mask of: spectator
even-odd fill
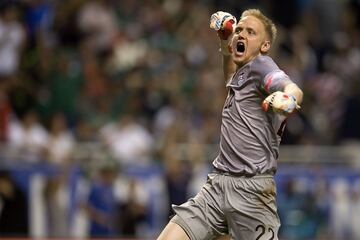
[[[171,207],[172,204],[178,205],[184,203],[188,199],[189,195],[189,185],[191,178],[191,168],[190,163],[186,161],[182,161],[171,159],[166,159],[171,161],[167,165],[167,170],[165,179],[167,187],[168,198],[169,204],[169,217],[175,214],[174,213]]]
[[[331,198],[332,198],[330,210],[330,220],[331,232],[332,236],[336,239],[350,239],[350,232],[351,224],[349,216],[350,216],[350,206],[349,183],[343,179],[340,178],[335,180],[332,186],[331,193]]]
[[[48,143],[48,132],[43,126],[38,119],[37,113],[33,110],[28,110],[25,114],[19,121],[17,119],[13,119],[10,124],[9,129],[9,144],[12,150],[17,154],[18,152],[17,159],[21,159],[28,162],[36,162],[43,161],[47,143]]]
[[[62,168],[70,163],[71,159],[71,154],[75,145],[75,140],[67,125],[65,116],[61,113],[56,113],[51,119],[50,123],[49,134],[46,149],[46,160],[52,164],[57,165]]]
[[[357,223],[359,223],[360,221],[360,182],[358,179],[354,184],[352,188],[351,197],[351,212],[350,216],[351,220],[351,238],[354,239],[360,239],[360,230]]]
[[[25,194],[11,177],[10,173],[5,170],[0,170],[0,201],[2,206],[0,212],[0,235],[3,237],[27,237],[29,233],[28,216],[28,207],[27,200]]]
[[[307,187],[303,184],[307,184],[300,179],[289,179],[286,185],[282,196],[279,196],[278,202],[280,207],[279,212],[280,218],[282,219],[282,223],[281,234],[282,238],[290,239],[294,240],[299,239],[313,239],[316,237],[317,221],[317,214],[315,206],[315,202],[312,195],[307,192]]]
[[[90,47],[96,53],[102,53],[106,52],[110,50],[118,32],[117,28],[116,17],[110,4],[110,1],[104,0],[92,0],[86,2],[80,10],[78,16],[78,25],[80,30],[85,38],[84,40]]]
[[[0,142],[6,142],[8,139],[8,134],[10,119],[12,112],[12,108],[7,95],[4,90],[0,89]]]
[[[88,200],[85,204],[86,209],[89,217],[90,222],[90,226],[89,233],[90,237],[115,237],[117,230],[115,224],[117,217],[118,202],[114,193],[114,186],[115,180],[117,176],[117,169],[112,166],[102,166],[99,170],[94,180],[91,185]]]
[[[53,114],[57,112],[61,112],[65,114],[66,120],[72,123],[76,120],[77,101],[79,100],[83,82],[83,77],[81,73],[80,64],[77,58],[73,57],[71,51],[57,51],[55,57],[55,61],[54,66],[47,77],[47,82],[46,84],[49,96],[48,98],[47,107],[48,111],[44,111],[44,117],[49,117]]]
[[[49,1],[41,0],[26,0],[26,7],[24,12],[24,16],[26,25],[28,32],[28,36],[29,40],[33,46],[39,45],[42,46],[48,46],[54,43],[50,43],[53,39],[50,33],[53,24],[54,12],[54,7]]]
[[[7,85],[17,73],[19,67],[22,50],[26,37],[23,25],[19,18],[19,10],[18,6],[13,3],[4,4],[6,5],[1,9],[0,14],[0,82],[1,86]]]
[[[44,196],[45,200],[46,208],[47,235],[54,238],[67,237],[70,229],[69,220],[70,214],[69,210],[70,206],[70,190],[66,172],[60,169],[60,171],[54,175],[49,176],[46,183],[44,191]]]
[[[118,122],[110,123],[107,124],[100,129],[100,137],[107,147],[108,146],[113,155],[118,161],[122,165],[147,165],[151,163],[152,159],[152,150],[154,141],[148,130],[143,126],[139,124],[131,113],[127,113],[119,117]]]
[[[144,235],[142,225],[146,224],[145,223],[148,211],[149,194],[140,181],[134,178],[122,176],[120,175],[116,182],[115,187],[115,193],[117,197],[120,201],[119,208],[119,214],[116,222],[119,227],[119,234],[124,237],[143,237]]]

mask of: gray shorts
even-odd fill
[[[190,199],[185,203],[179,206],[173,206],[173,210],[177,214],[170,220],[183,228],[191,240],[206,240],[215,239],[222,235],[229,234],[231,239],[240,240],[278,240],[277,236],[280,225],[276,204],[276,188],[273,176],[269,175],[263,175],[251,177],[240,177],[217,173],[212,173],[208,175],[208,180],[201,190],[195,197]]]

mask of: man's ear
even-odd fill
[[[271,46],[270,41],[266,40],[268,41],[265,41],[262,45],[260,51],[261,49],[261,53],[266,54],[269,52]]]

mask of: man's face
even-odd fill
[[[233,36],[230,45],[232,52],[232,56],[235,63],[240,67],[247,63],[253,59],[260,54],[264,54],[268,51],[270,47],[270,43],[267,39],[264,25],[262,23],[259,19],[253,16],[246,16],[241,19],[237,25]]]

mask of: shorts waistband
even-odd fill
[[[237,173],[226,171],[213,167],[212,173],[222,174],[223,175],[236,177],[253,178],[264,178],[273,177],[274,175],[274,173],[272,172],[262,173],[258,173],[252,174],[244,172],[240,173]]]

